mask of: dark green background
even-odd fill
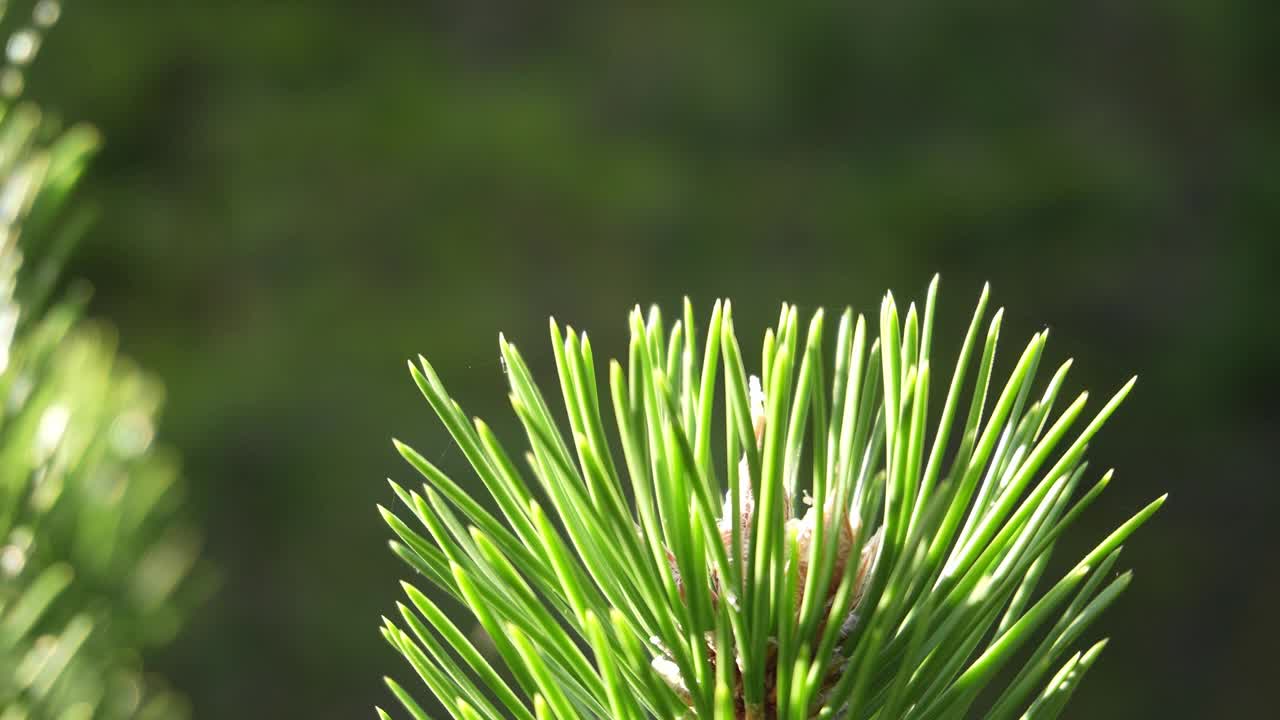
[[[378,614],[391,611],[401,576],[373,504],[393,500],[383,478],[413,479],[389,445],[392,434],[411,442],[460,478],[471,479],[406,374],[405,358],[426,352],[464,405],[514,443],[495,338],[504,329],[547,377],[546,315],[592,330],[598,357],[620,354],[625,313],[633,304],[733,297],[745,337],[756,338],[781,301],[874,311],[883,288],[917,298],[934,270],[943,273],[943,357],[948,357],[984,279],[1009,309],[1004,354],[1044,324],[1051,327],[1050,359],[1077,358],[1074,382],[1105,394],[1139,371],[1138,392],[1090,450],[1097,469],[1117,465],[1117,481],[1064,550],[1079,550],[1161,491],[1172,492],[1165,512],[1126,549],[1137,580],[1100,630],[1116,637],[1068,715],[1081,718],[1264,717],[1273,706],[1279,580],[1275,560],[1277,402],[1280,163],[1276,3],[1263,1],[743,3],[719,9],[648,10],[578,2],[73,2],[30,79],[33,98],[103,129],[107,143],[81,193],[102,215],[70,270],[96,287],[93,311],[119,326],[126,350],[165,379],[170,393],[163,435],[181,450],[224,586],[156,664],[188,692],[201,718],[353,718],[390,701],[378,678],[411,674],[377,635]]]

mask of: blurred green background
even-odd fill
[[[918,298],[934,270],[942,272],[941,348],[951,355],[984,279],[1008,308],[1004,355],[1044,324],[1053,329],[1049,358],[1076,357],[1074,382],[1105,394],[1139,371],[1139,390],[1090,451],[1096,469],[1119,468],[1113,489],[1087,516],[1063,554],[1083,548],[1160,491],[1173,493],[1164,513],[1126,549],[1137,581],[1101,628],[1116,638],[1073,706],[1070,717],[1264,717],[1272,707],[1280,582],[1273,557],[1277,481],[1280,228],[1280,89],[1275,80],[1280,4],[1247,0],[1039,3],[742,3],[722,8],[650,8],[579,2],[73,2],[29,79],[33,99],[101,128],[108,142],[81,194],[101,215],[69,273],[95,285],[93,312],[120,327],[124,349],[162,377],[169,389],[163,436],[180,450],[224,585],[157,665],[188,692],[200,717],[371,718],[382,674],[409,675],[375,630],[407,571],[390,555],[374,504],[393,500],[383,478],[414,481],[389,444],[395,434],[464,480],[471,476],[407,376],[405,359],[425,352],[470,413],[485,416],[509,442],[519,438],[505,401],[495,334],[503,329],[547,378],[546,316],[592,330],[597,356],[621,355],[625,313],[636,302],[674,308],[687,292],[705,313],[716,296],[733,297],[743,336],[756,339],[782,300],[875,312],[883,288]]]

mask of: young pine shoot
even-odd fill
[[[1054,718],[1107,641],[1081,645],[1081,635],[1127,586],[1131,575],[1113,572],[1122,543],[1162,505],[1158,498],[1116,529],[1060,577],[1046,577],[1054,544],[1112,479],[1088,472],[1085,447],[1133,388],[1131,380],[1097,409],[1086,411],[1087,393],[1060,399],[1071,362],[1037,382],[1048,333],[1034,334],[1004,382],[992,376],[1003,312],[988,317],[988,290],[983,290],[949,376],[938,373],[932,355],[937,277],[923,302],[902,312],[889,294],[872,321],[847,309],[835,324],[833,340],[821,309],[802,328],[796,307],[784,304],[777,325],[765,333],[757,375],[748,373],[728,301],[716,303],[704,328],[698,328],[689,302],[669,329],[658,309],[631,312],[627,362],[609,362],[607,383],[600,383],[589,339],[552,321],[550,332],[567,428],[564,432],[516,346],[499,340],[513,407],[527,436],[528,450],[513,459],[482,420],[468,420],[425,358],[410,366],[414,380],[493,499],[495,515],[422,455],[397,442],[399,452],[426,480],[420,492],[391,484],[406,513],[379,509],[396,536],[390,547],[432,587],[402,583],[406,598],[381,634],[409,663],[448,717],[470,720],[701,718],[724,720]],[[439,604],[447,596],[468,610],[483,631],[483,643]],[[390,678],[386,682],[411,718],[430,718],[411,692]]]

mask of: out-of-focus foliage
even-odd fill
[[[1076,717],[1266,717],[1275,707],[1269,693],[1280,581],[1250,549],[1276,546],[1279,337],[1272,310],[1280,305],[1280,97],[1273,67],[1280,67],[1280,4],[1266,0],[670,3],[662,4],[454,0],[74,2],[28,80],[42,103],[95,123],[109,140],[80,192],[103,211],[67,274],[92,280],[94,313],[111,319],[127,352],[166,380],[164,439],[182,449],[184,471],[226,585],[160,661],[205,717],[366,717],[370,705],[394,702],[370,672],[395,661],[370,624],[334,618],[374,618],[388,608],[401,567],[383,548],[385,527],[366,507],[395,501],[383,478],[401,476],[402,462],[385,439],[390,427],[452,477],[467,477],[467,463],[403,384],[403,358],[426,354],[468,412],[487,418],[510,447],[522,436],[510,415],[492,330],[526,347],[539,382],[550,382],[551,355],[538,355],[547,315],[592,330],[597,356],[619,356],[627,340],[618,319],[636,302],[675,307],[685,292],[700,306],[731,296],[743,334],[755,338],[776,318],[777,303],[873,310],[883,287],[919,288],[939,270],[949,297],[969,297],[988,279],[1006,304],[1009,337],[1024,337],[1051,325],[1054,348],[1075,360],[1081,386],[1106,389],[1141,371],[1133,396],[1089,454],[1118,479],[1074,537],[1099,538],[1130,508],[1167,489],[1172,499],[1124,560],[1138,570],[1128,597],[1100,621],[1099,634],[1115,637],[1070,708]],[[958,342],[966,307],[940,306],[938,347]],[[1063,557],[1089,550],[1064,538]]]
[[[198,582],[188,581],[197,558],[198,537],[180,519],[181,486],[173,454],[154,447],[154,424],[161,397],[160,386],[118,355],[112,333],[80,318],[84,300],[47,302],[58,266],[85,226],[83,214],[63,212],[68,194],[98,143],[96,131],[82,126],[64,128],[21,98],[24,70],[59,13],[58,4],[45,0],[30,7],[30,20],[11,23],[6,64],[0,71],[0,258],[0,719],[15,720],[53,718],[181,718],[187,714],[186,702],[144,669],[141,652],[172,639]]]

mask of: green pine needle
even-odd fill
[[[1085,447],[1133,388],[1132,380],[1090,417],[1085,392],[1054,413],[1071,361],[1036,389],[1048,332],[1033,335],[1007,380],[991,383],[1003,311],[986,320],[989,293],[984,287],[938,409],[932,407],[941,377],[931,356],[938,281],[933,279],[921,311],[883,298],[876,334],[863,316],[844,311],[829,342],[821,309],[802,328],[796,307],[786,304],[762,343],[760,380],[747,374],[728,301],[715,303],[701,342],[690,303],[668,330],[658,309],[631,312],[628,362],[608,364],[608,408],[603,406],[589,339],[552,321],[550,331],[568,430],[564,433],[515,345],[499,339],[514,409],[528,440],[522,471],[482,421],[469,422],[426,359],[410,365],[413,378],[494,500],[496,516],[414,449],[397,442],[399,452],[427,480],[420,493],[391,484],[415,523],[381,510],[397,538],[391,547],[432,586],[470,609],[487,639],[478,645],[424,591],[406,582],[400,622],[384,619],[383,633],[452,717],[465,719],[822,718],[1054,718],[1105,644],[1074,650],[1077,640],[1130,583],[1131,574],[1112,575],[1121,545],[1165,500],[1160,497],[1124,523],[1059,579],[1042,583],[1056,541],[1109,484],[1111,471],[1086,489]],[[427,717],[403,687],[387,682],[413,718]]]

